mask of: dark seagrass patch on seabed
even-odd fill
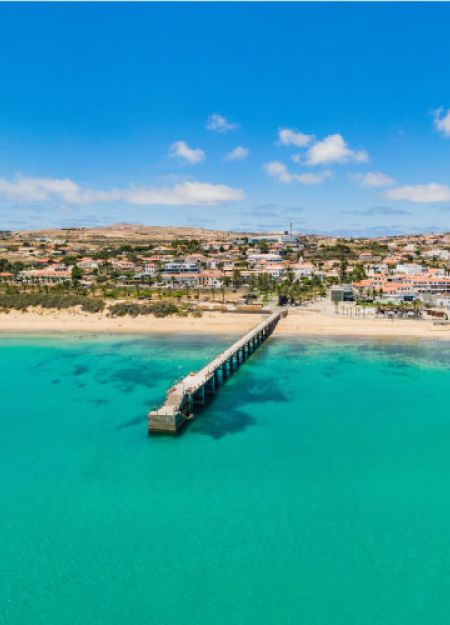
[[[207,409],[200,413],[189,425],[189,431],[208,436],[216,440],[221,439],[228,435],[239,433],[254,425],[256,421],[253,416],[238,408],[229,408],[226,410],[214,410],[208,411]]]
[[[89,371],[89,367],[86,365],[75,365],[73,368],[73,372],[72,372],[74,376],[79,376],[84,374],[88,372]]]
[[[98,407],[106,405],[110,402],[109,401],[108,399],[91,399],[93,400],[88,400],[89,402],[90,403]]]
[[[99,384],[111,384],[120,390],[125,393],[130,393],[138,386],[143,386],[147,388],[153,388],[162,379],[167,379],[167,374],[162,370],[153,366],[147,366],[140,363],[139,365],[131,366],[113,371],[103,371],[98,377]]]
[[[145,413],[142,414],[136,417],[123,422],[116,426],[116,430],[121,430],[127,428],[139,425],[147,421],[147,417]]]

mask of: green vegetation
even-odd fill
[[[112,304],[109,308],[109,314],[112,316],[124,316],[128,315],[134,317],[141,315],[153,315],[156,317],[165,317],[174,314],[179,314],[183,312],[177,305],[169,302],[158,302],[151,304],[141,304],[129,302],[123,302],[121,303]]]
[[[25,310],[31,307],[40,307],[48,309],[65,309],[77,306],[80,306],[83,311],[90,312],[98,312],[104,309],[104,301],[99,298],[89,298],[84,296],[57,294],[35,293],[5,293],[0,295],[0,309],[5,310]]]
[[[81,278],[82,278],[83,274],[82,270],[77,266],[76,265],[72,267],[71,274],[72,280],[74,285],[77,285]]]
[[[350,281],[358,281],[366,279],[367,277],[364,267],[362,264],[356,264],[353,270],[350,274],[347,274],[350,279]]]
[[[281,297],[281,301],[285,301],[294,304],[301,304],[314,299],[319,296],[323,297],[326,292],[321,280],[315,276],[312,278],[304,278],[291,282],[287,280],[277,286],[277,290],[279,298]]]
[[[171,247],[175,249],[173,250],[182,253],[189,254],[201,252],[200,241],[193,239],[178,239],[171,242]]]
[[[357,253],[352,247],[347,244],[340,242],[339,241],[336,245],[324,246],[315,252],[314,256],[319,260],[331,260],[338,259],[342,260],[344,258],[347,260],[353,260],[357,258]]]
[[[15,274],[24,269],[25,267],[24,263],[20,262],[14,262],[12,263],[8,261],[8,260],[4,258],[0,258],[0,272],[10,272]]]

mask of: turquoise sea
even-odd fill
[[[72,337],[56,338],[0,338],[0,623],[10,625],[298,625],[448,625],[450,619],[450,418],[449,401],[450,345],[443,342],[402,343],[271,338],[226,385],[205,412],[179,438],[147,437],[146,411],[161,400],[169,383],[201,365],[234,337]]]

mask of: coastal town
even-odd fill
[[[45,1],[0,0],[0,389],[0,625],[450,625],[450,425],[448,392],[450,369],[450,109],[450,2],[310,1]]]
[[[0,309],[81,305],[88,311],[99,311],[108,301],[111,314],[126,315],[191,313],[200,315],[206,311],[241,312],[261,312],[275,305],[301,307],[315,301],[329,302],[335,313],[413,318],[433,317],[446,320],[450,310],[450,234],[405,235],[374,238],[344,238],[296,233],[289,226],[284,232],[266,233],[239,233],[187,228],[165,228],[122,224],[100,228],[75,228],[46,231],[3,231],[0,236]]]

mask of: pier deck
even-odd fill
[[[271,314],[254,328],[198,371],[189,374],[183,379],[168,390],[165,401],[162,406],[148,413],[148,426],[149,432],[160,432],[175,433],[184,425],[186,421],[192,419],[204,404],[207,397],[215,394],[223,383],[240,365],[244,363],[253,352],[271,335],[281,317],[285,315],[288,311],[280,311]]]

